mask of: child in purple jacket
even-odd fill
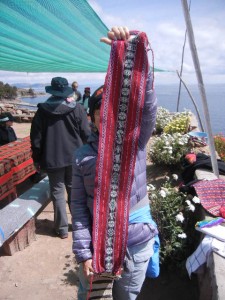
[[[152,74],[148,73],[145,95],[145,99],[143,111],[134,172],[134,178],[131,191],[127,249],[124,261],[122,274],[120,279],[114,281],[112,287],[113,300],[135,300],[141,289],[145,276],[149,260],[153,253],[154,238],[158,232],[151,219],[150,210],[148,212],[148,222],[145,218],[141,222],[141,214],[137,223],[135,215],[140,209],[149,208],[149,200],[147,195],[146,182],[146,146],[154,128],[156,118],[157,106],[157,101],[153,87],[152,80]],[[101,86],[90,98],[90,114],[93,126],[92,133],[88,140],[87,144],[76,150],[74,158],[71,204],[71,208],[73,232],[73,251],[77,261],[80,265],[79,275],[80,283],[78,294],[78,300],[86,300],[90,287],[89,280],[94,271],[92,264],[93,247],[92,240],[93,205],[95,181],[96,163],[98,151],[100,116],[100,110],[103,90]],[[108,33],[108,37],[101,40],[109,45],[112,39],[119,39],[126,40],[130,38],[128,29],[125,27],[115,27]],[[100,289],[96,295],[100,295]]]

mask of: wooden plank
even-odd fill
[[[27,222],[22,228],[7,240],[4,244],[2,248],[2,252],[4,255],[8,255],[11,256],[15,253],[24,249],[32,243],[32,241],[36,240],[35,227],[35,219],[33,218]]]

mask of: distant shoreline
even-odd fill
[[[21,95],[16,98],[16,100],[18,100],[22,102],[23,102],[22,98],[30,98],[34,99],[42,96],[44,96],[47,94],[44,92],[38,92],[33,95],[28,94],[24,95]]]
[[[34,95],[27,94],[25,95],[20,95],[19,98],[35,98],[39,96],[43,96],[47,94],[48,93],[42,92],[35,92]]]

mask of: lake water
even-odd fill
[[[220,84],[218,85],[209,85],[205,87],[206,91],[207,100],[211,126],[212,128],[213,134],[217,134],[221,133],[225,135],[225,85]],[[179,85],[156,85],[155,89],[157,94],[158,102],[158,106],[164,107],[170,111],[175,112],[177,108],[177,104]],[[185,109],[189,109],[197,116],[196,110],[188,93],[182,85],[181,94],[179,107],[179,111],[183,111]],[[202,102],[198,87],[196,85],[192,85],[188,87],[195,101],[199,111],[204,128],[205,124]],[[23,101],[31,104],[35,104],[43,102],[51,95],[47,94],[32,98],[22,98]],[[98,87],[100,85],[90,85],[91,90],[92,94]],[[82,92],[85,86],[80,84],[79,89]]]

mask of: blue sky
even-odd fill
[[[154,51],[155,62],[155,66],[161,68],[175,71],[180,69],[182,51],[186,26],[184,16],[181,0],[138,0],[133,1],[121,0],[108,1],[102,0],[90,0],[89,2],[101,18],[106,25],[110,28],[115,24],[128,26],[131,29],[138,29],[146,32],[148,36]],[[194,32],[197,49],[204,81],[208,83],[225,83],[225,0],[192,0],[190,13]],[[185,50],[183,76],[186,83],[196,83],[197,81],[191,54],[189,48],[189,43],[187,39]],[[175,72],[171,74],[165,73],[156,73],[156,79],[161,83],[176,83],[178,78]]]
[[[170,73],[156,73],[156,80],[158,84],[170,84],[179,82],[175,71],[180,69],[182,50],[184,41],[185,29],[185,23],[181,0],[113,0],[109,1],[103,0],[88,0],[90,4],[109,29],[115,25],[119,26],[124,25],[131,29],[144,30],[147,34],[154,52],[155,64],[156,67],[173,71]],[[191,17],[195,38],[198,54],[204,81],[204,84],[225,83],[225,0],[192,0],[191,7]],[[40,74],[29,74],[5,72],[0,72],[0,80],[10,83],[23,82],[33,83],[43,81],[50,81],[56,74],[46,73],[44,77]],[[187,84],[192,84],[197,83],[194,67],[189,47],[189,43],[187,39],[184,59],[183,78]],[[81,85],[87,82],[102,83],[104,79],[104,74],[80,74],[72,75],[67,73],[63,75],[69,80],[77,80]]]

